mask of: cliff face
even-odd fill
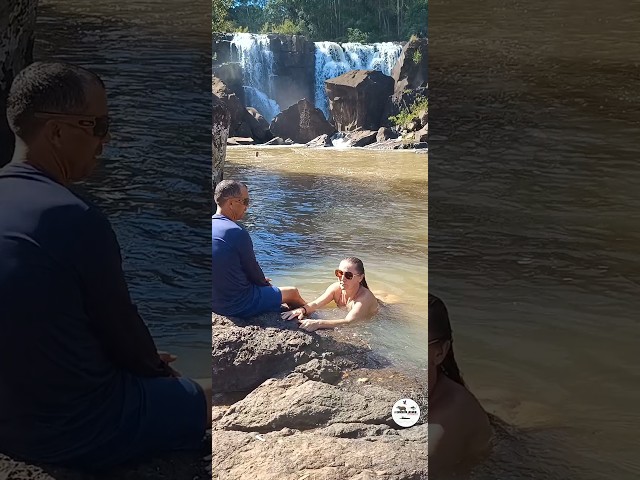
[[[315,48],[314,43],[299,35],[268,34],[269,48],[273,55],[273,98],[283,110],[296,103],[302,98],[313,99],[315,78],[314,74],[315,56]],[[231,73],[237,70],[228,66],[220,68],[224,65],[233,64],[233,58],[237,58],[237,54],[232,52],[232,47],[233,34],[224,34],[213,39],[214,65],[214,75],[231,87],[237,83],[238,78]]]
[[[32,56],[38,0],[12,0],[8,2],[0,2],[0,166],[5,165],[12,158],[14,139],[8,127],[5,114],[6,106],[6,99],[10,85],[17,73],[32,61]]]

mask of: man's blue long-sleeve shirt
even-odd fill
[[[212,218],[212,311],[222,315],[237,315],[251,308],[254,303],[259,301],[259,294],[258,287],[270,285],[265,278],[264,274],[256,259],[252,241],[248,232],[239,225],[221,214],[214,214]]]
[[[170,370],[160,359],[148,330],[131,301],[121,265],[120,247],[107,218],[95,208],[33,166],[15,163],[0,169],[0,451],[47,461],[60,461],[109,441],[126,409],[136,408],[139,401],[133,376],[169,376]]]

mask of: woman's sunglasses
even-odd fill
[[[109,116],[103,116],[99,117],[76,114],[69,114],[49,112],[37,112],[33,115],[37,118],[48,119],[68,119],[73,121],[67,123],[78,126],[85,129],[90,128],[92,129],[92,135],[101,138],[106,137],[109,132],[111,120]]]
[[[354,273],[350,272],[343,272],[342,270],[336,269],[335,272],[334,271],[336,277],[341,278],[343,275],[347,280],[351,280],[354,276]],[[355,274],[358,275],[360,274]]]

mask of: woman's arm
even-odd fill
[[[307,316],[321,307],[326,305],[334,299],[336,288],[339,288],[339,284],[335,282],[327,288],[321,296],[301,307],[281,314],[281,317],[285,320],[292,320],[296,318],[302,320],[306,314]]]
[[[366,307],[365,309],[362,302],[356,302],[348,313],[344,319],[332,320],[317,320],[301,319],[300,324],[300,328],[309,331],[314,331],[318,329],[327,329],[349,324],[356,321],[365,319],[368,317]]]

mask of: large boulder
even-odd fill
[[[306,143],[314,139],[323,134],[332,135],[336,130],[325,118],[323,113],[305,98],[286,109],[276,116],[270,126],[270,130],[273,135],[291,139],[297,143]]]
[[[226,107],[230,115],[230,119],[229,136],[244,136],[239,133],[242,125],[246,118],[246,108],[241,98],[235,93],[220,79],[214,76],[212,78],[212,92]]]
[[[399,99],[406,90],[414,90],[428,87],[428,39],[424,38],[413,38],[404,46],[399,59],[392,70],[392,76],[395,82],[394,93],[394,98]]]
[[[236,62],[230,62],[220,65],[213,65],[212,70],[213,76],[221,80],[226,86],[229,92],[235,94],[243,105],[246,105],[245,93],[243,83],[243,72],[240,63]]]
[[[416,426],[405,429],[399,427],[391,420],[391,406],[406,393],[394,391],[375,385],[364,385],[356,389],[348,385],[336,386],[307,379],[303,375],[294,373],[283,379],[267,381],[247,397],[231,406],[213,424],[212,441],[215,446],[212,457],[213,478],[217,480],[255,477],[266,480],[298,480],[302,478],[314,478],[320,480],[348,479],[421,480],[427,478],[427,426],[422,419]]]
[[[329,102],[330,113],[337,128],[341,131],[349,131],[358,129],[371,130],[377,130],[381,125],[382,116],[384,112],[385,102],[380,100],[387,99],[393,92],[394,81],[392,77],[388,76],[377,70],[354,70],[324,82]]]
[[[215,189],[216,185],[223,179],[223,172],[226,155],[226,148],[229,131],[231,117],[228,110],[223,102],[215,95],[213,95],[212,116],[212,189]]]
[[[26,66],[32,62],[32,56],[36,18],[37,0],[13,0],[8,2],[3,1],[0,6],[0,152],[0,167],[9,162],[13,154],[14,144],[14,137],[8,126],[6,118],[6,101],[9,89],[16,74]]]
[[[266,119],[254,107],[247,107],[246,110],[245,121],[248,125],[251,131],[251,137],[255,139],[258,143],[263,143],[271,140],[273,136],[270,131],[270,126]]]

